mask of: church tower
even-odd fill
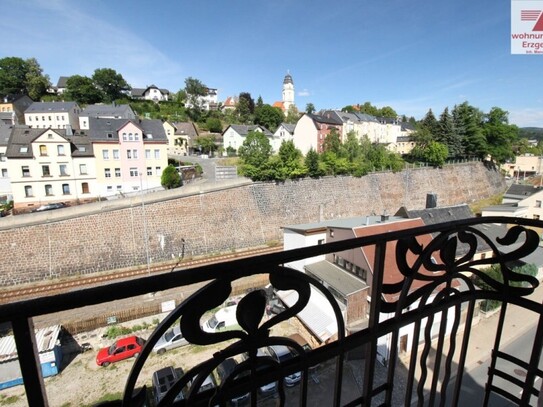
[[[284,79],[283,83],[282,96],[282,100],[284,108],[285,114],[291,105],[294,105],[294,86],[292,77],[287,70],[287,74]]]

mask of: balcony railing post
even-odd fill
[[[41,365],[39,359],[39,355],[32,318],[18,319],[12,321],[12,326],[17,352],[25,389],[28,405],[34,407],[48,407],[48,403],[45,388],[44,381],[41,372]]]
[[[375,249],[375,256],[373,268],[373,274],[371,290],[371,297],[370,312],[368,326],[369,329],[375,332],[379,324],[379,318],[381,311],[381,300],[380,296],[382,292],[384,268],[385,257],[386,253],[386,242],[381,242],[376,244]],[[373,379],[375,368],[375,362],[377,355],[377,345],[378,337],[373,337],[367,348],[367,352],[364,376],[364,399],[365,405],[371,405],[372,392],[373,386]]]

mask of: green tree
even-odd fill
[[[420,123],[420,127],[421,127],[427,130],[432,136],[435,139],[440,130],[439,123],[431,109],[429,109],[429,110],[425,116]]]
[[[33,99],[38,99],[45,94],[50,85],[49,77],[44,75],[41,67],[35,58],[31,58],[24,60],[18,57],[5,57],[0,60],[0,96],[4,96],[10,94],[25,94],[29,96]]]
[[[48,75],[44,75],[43,71],[38,62],[35,58],[31,58],[26,60],[26,66],[27,70],[25,76],[25,84],[26,92],[30,98],[34,100],[38,100],[42,96],[46,94],[51,85],[50,80]]]
[[[332,128],[328,134],[325,137],[323,145],[323,152],[332,152],[338,155],[341,153],[341,142],[339,133],[336,128]]]
[[[215,133],[222,133],[222,124],[220,119],[215,117],[208,117],[206,121],[206,126],[209,131]]]
[[[362,156],[362,148],[355,131],[352,130],[347,133],[345,142],[343,146],[347,157],[350,162],[354,162],[358,157]]]
[[[27,63],[22,58],[14,57],[7,57],[0,59],[0,94],[3,96],[10,94],[17,94],[24,93],[26,89],[26,83]]]
[[[453,117],[449,112],[448,108],[445,108],[440,116],[439,123],[439,129],[436,135],[436,141],[444,144],[447,146],[450,157],[457,157],[462,156],[464,151],[463,146],[462,140],[458,132],[454,122]]]
[[[256,107],[259,108],[257,107],[262,107],[264,104],[262,97],[261,98],[260,94],[257,100]]]
[[[218,147],[213,136],[200,136],[195,139],[195,144],[199,146],[200,146],[202,153],[207,153],[211,156],[215,150],[216,151]]]
[[[315,107],[313,103],[307,103],[306,105],[305,112],[308,114],[312,114],[316,111]]]
[[[247,124],[250,121],[251,113],[248,100],[245,98],[241,99],[240,98],[236,107],[236,116],[239,122],[243,124]]]
[[[298,110],[295,105],[290,105],[287,111],[285,122],[291,124],[296,124],[300,117],[300,114]]]
[[[302,154],[300,150],[295,147],[294,143],[291,139],[290,141],[283,141],[279,149],[278,156],[281,164],[281,168],[283,169],[285,178],[299,178],[304,176],[307,172],[302,162]]]
[[[94,84],[91,78],[78,75],[72,75],[66,82],[66,90],[65,92],[67,97],[81,104],[91,104],[98,103],[103,101],[103,94]]]
[[[269,104],[265,104],[260,107],[255,108],[255,116],[254,120],[255,124],[258,124],[265,127],[271,131],[274,132],[284,119],[283,112],[279,108],[270,106]]]
[[[441,143],[435,141],[431,141],[424,151],[423,158],[429,163],[435,166],[440,167],[444,164],[449,154],[448,151],[447,146]]]
[[[395,118],[398,116],[395,110],[393,109],[389,106],[385,106],[379,109],[378,110],[378,116],[390,118]]]
[[[513,145],[518,139],[518,126],[508,124],[508,112],[498,107],[493,107],[490,112],[486,115],[486,120],[483,126],[483,133],[486,137],[488,152],[496,162],[501,163],[514,157]]]
[[[104,96],[104,101],[110,103],[124,96],[122,91],[131,89],[130,85],[126,81],[121,74],[110,68],[101,68],[95,70],[92,79],[96,87],[101,90]]]
[[[360,113],[363,113],[374,116],[379,116],[379,112],[378,109],[369,102],[365,102],[364,104],[359,106],[360,108]]]
[[[255,108],[255,104],[254,100],[249,92],[241,92],[239,95],[239,101],[241,101],[243,99],[247,101],[247,106],[249,110],[250,114],[254,114]]]
[[[241,170],[243,175],[248,176],[254,180],[260,179],[260,171],[266,164],[271,155],[272,149],[269,139],[266,135],[259,131],[250,131],[247,135],[242,145],[238,150],[238,154],[241,159],[243,164]]]
[[[324,170],[323,172],[319,164],[319,155],[312,147],[306,155],[304,163],[307,170],[308,175],[313,178],[317,178],[324,175]]]
[[[183,183],[180,174],[174,166],[170,164],[163,170],[161,178],[161,185],[167,189],[171,189],[179,187],[183,185]]]
[[[482,130],[483,118],[483,113],[478,109],[468,104],[468,102],[463,102],[463,103],[454,107],[452,113],[454,125],[457,131],[459,137],[462,141],[464,151],[464,155],[484,158],[487,150],[487,142]]]

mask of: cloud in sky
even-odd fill
[[[304,89],[298,92],[298,96],[303,97],[307,97],[311,95],[311,93],[308,89]]]
[[[540,127],[543,122],[543,109],[524,108],[526,109],[511,109],[509,112],[509,122],[517,125],[520,127]]]
[[[21,14],[15,18],[5,18],[0,27],[9,28],[11,35],[17,36],[18,42],[12,46],[5,43],[0,48],[5,55],[20,55],[21,51],[27,51],[26,57],[36,57],[46,72],[52,75],[52,82],[56,81],[55,76],[78,74],[91,76],[96,68],[108,67],[118,70],[132,86],[142,87],[155,82],[157,86],[164,87],[173,85],[160,82],[165,78],[179,78],[183,68],[139,35],[129,30],[97,18],[100,13],[91,14],[78,8],[76,3],[63,0],[46,1],[38,0],[19,4]],[[59,58],[64,58],[63,66],[64,72],[55,72],[48,68],[48,64],[57,67]],[[39,48],[36,44],[43,44]],[[67,59],[67,55],[74,56]]]

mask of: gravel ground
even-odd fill
[[[62,370],[58,375],[44,379],[50,407],[72,407],[89,406],[97,402],[102,397],[108,394],[121,396],[132,365],[133,359],[124,360],[105,367],[97,366],[95,360],[98,350],[102,347],[109,346],[113,341],[102,337],[106,328],[102,328],[95,331],[78,335],[62,347],[65,352]],[[151,385],[151,379],[153,372],[163,367],[170,366],[181,367],[186,371],[193,366],[211,357],[221,346],[197,346],[190,345],[171,350],[162,355],[151,354],[142,371],[137,385]],[[12,407],[22,407],[27,405],[23,385],[0,391],[0,405],[8,405]],[[296,332],[295,327],[288,322],[283,322],[272,331],[274,335],[287,336]],[[156,316],[121,324],[128,327],[139,325],[143,322],[152,323]],[[153,327],[143,331],[133,333],[146,339],[151,335]],[[81,353],[78,349],[78,345],[87,342],[93,348]]]

